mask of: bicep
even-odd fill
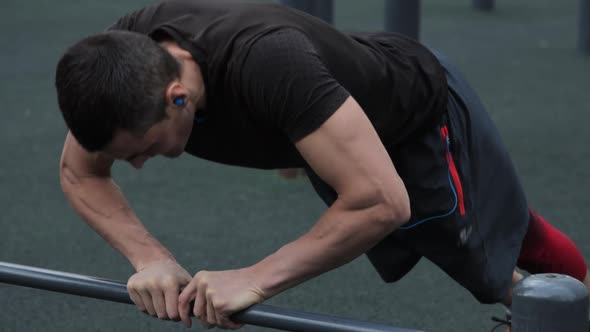
[[[318,129],[296,142],[296,147],[314,171],[320,177],[337,192],[340,200],[345,200],[355,208],[377,204],[384,199],[391,201],[407,201],[407,193],[393,163],[370,121],[354,98],[350,97]]]
[[[358,205],[369,206],[385,202],[397,205],[401,202],[404,206],[409,205],[405,189],[386,150],[371,123],[359,105],[344,87],[340,85],[323,63],[320,55],[306,36],[295,30],[283,30],[260,39],[251,47],[249,55],[242,69],[242,84],[250,101],[250,108],[256,110],[258,115],[268,123],[284,132],[294,143],[313,170],[338,193],[341,202],[344,197],[353,209]]]

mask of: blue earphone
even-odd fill
[[[176,106],[180,107],[185,105],[184,98],[180,97],[176,97],[173,101]]]

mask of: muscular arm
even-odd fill
[[[109,243],[126,257],[137,270],[156,260],[167,259],[174,259],[169,251],[165,248],[146,230],[128,204],[123,194],[111,177],[112,159],[100,153],[88,153],[80,146],[71,133],[68,133],[65,141],[60,164],[60,182],[65,195],[76,212],[99,234]]]
[[[338,198],[307,233],[251,267],[256,284],[266,296],[271,296],[315,276],[347,263],[367,251],[410,218],[410,206],[407,191],[376,131],[364,112],[348,91],[334,77],[324,63],[325,59],[308,37],[299,31],[285,29],[267,35],[257,40],[250,49],[241,69],[241,82],[251,109],[255,110],[255,118],[281,130],[291,139],[314,172],[337,192]]]
[[[373,127],[355,100],[350,96],[339,109],[318,129],[295,144],[303,156],[318,175],[336,190],[338,198],[308,233],[281,248],[276,252],[252,267],[256,273],[259,284],[267,296],[271,296],[315,276],[344,264],[364,253],[379,241],[409,219],[410,213],[409,199],[405,187]]]

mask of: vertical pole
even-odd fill
[[[490,11],[494,9],[495,5],[495,0],[472,0],[472,4],[475,9],[486,11]]]
[[[590,0],[579,0],[578,37],[578,49],[584,53],[590,55]]]
[[[280,0],[280,3],[287,6],[303,11],[320,18],[325,21],[332,24],[333,22],[333,17],[334,5],[333,0]]]
[[[415,39],[419,39],[420,27],[420,0],[385,0],[385,30],[387,31],[401,33],[406,35]]]
[[[333,24],[334,3],[333,0],[311,0],[311,14],[312,14],[318,17],[331,24]]]
[[[579,332],[588,331],[588,311],[589,305],[588,292],[583,283],[571,277],[558,274],[536,274],[528,277],[520,281],[513,289],[511,312],[512,312],[511,332],[523,332],[530,331],[541,332],[564,331]]]
[[[280,3],[286,6],[287,6],[306,12],[310,13],[310,7],[311,1],[309,0],[280,0]]]

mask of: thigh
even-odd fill
[[[449,86],[449,102],[447,108],[446,125],[448,129],[450,150],[461,185],[463,194],[464,214],[457,211],[441,219],[439,223],[428,223],[407,231],[405,235],[415,251],[428,258],[468,290],[482,303],[495,303],[503,300],[511,285],[511,278],[528,224],[528,209],[525,195],[511,160],[496,128],[476,94],[458,70],[442,57],[441,62],[446,69]]]
[[[422,257],[422,255],[403,245],[404,242],[396,238],[395,234],[392,234],[381,241],[374,247],[366,253],[368,259],[384,281],[389,283],[394,282],[399,280],[412,270]]]

